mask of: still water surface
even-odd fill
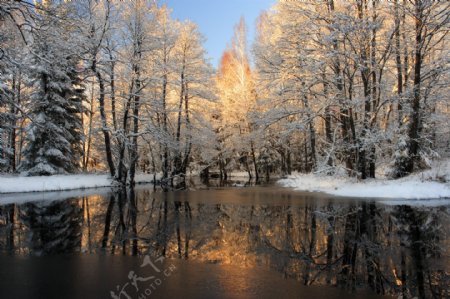
[[[7,204],[0,205],[0,298],[266,298],[375,298],[383,296],[430,298],[448,298],[450,294],[450,246],[449,242],[450,204],[442,204],[432,207],[418,207],[407,205],[387,205],[376,201],[340,198],[319,194],[297,192],[271,184],[264,186],[238,187],[206,187],[198,184],[187,191],[162,192],[150,186],[140,186],[133,190],[91,190],[82,194],[61,193],[52,200],[26,200],[28,195],[23,195],[15,202],[9,197]]]

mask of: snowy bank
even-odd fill
[[[311,174],[294,174],[285,179],[279,180],[278,183],[285,187],[290,187],[296,190],[315,192],[321,192],[333,195],[347,197],[370,198],[407,199],[435,199],[450,198],[450,183],[442,178],[449,178],[450,176],[447,172],[448,161],[442,163],[439,171],[437,172],[433,169],[404,178],[396,180],[378,179],[372,179],[363,181],[359,181],[355,178],[322,176]],[[443,182],[436,181],[436,179]]]
[[[113,185],[113,179],[108,175],[84,174],[80,174],[78,175],[65,175],[43,176],[26,177],[14,176],[0,176],[0,193],[18,193],[31,192],[54,191],[84,189],[104,187],[108,187]],[[153,182],[153,174],[137,174],[135,180],[137,184],[144,183],[149,183]],[[159,179],[161,175],[157,175],[156,178]]]

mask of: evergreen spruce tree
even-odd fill
[[[30,75],[32,79],[32,84],[35,91],[32,95],[29,108],[32,121],[27,130],[27,143],[24,153],[24,161],[20,168],[29,175],[51,175],[61,173],[72,173],[77,170],[81,151],[82,132],[81,127],[82,98],[83,89],[80,85],[76,69],[76,45],[71,41],[70,32],[62,25],[63,19],[60,15],[58,18],[47,17],[42,20],[41,30],[34,34],[33,54],[30,65]]]

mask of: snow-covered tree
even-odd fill
[[[212,67],[205,58],[206,54],[202,45],[203,37],[194,23],[186,21],[179,24],[180,32],[175,49],[176,69],[179,77],[176,83],[179,89],[177,93],[178,99],[176,114],[176,126],[174,134],[175,138],[174,159],[174,175],[185,175],[190,163],[192,156],[192,152],[207,151],[208,147],[208,140],[214,139],[211,126],[208,119],[208,113],[207,109],[213,106],[209,103],[216,98],[212,88],[213,84],[212,79],[213,72]],[[197,156],[198,164],[209,164],[201,156]]]
[[[226,178],[226,172],[237,168],[242,165],[252,178],[252,170],[258,175],[255,139],[253,133],[256,129],[251,117],[251,113],[255,110],[256,100],[255,85],[247,51],[247,41],[245,20],[242,18],[237,26],[236,24],[234,35],[230,47],[224,53],[219,68],[217,76],[217,84],[219,100],[218,105],[220,105],[217,127],[220,151],[219,163],[221,170]]]
[[[0,95],[0,161],[0,171],[15,172],[17,163],[20,159],[20,141],[23,133],[22,128],[22,120],[24,108],[22,104],[28,95],[24,84],[26,80],[26,73],[25,58],[28,54],[26,46],[28,41],[25,36],[26,34],[24,25],[32,19],[34,13],[26,3],[9,1],[0,4]]]
[[[51,9],[56,16],[43,15],[37,22],[40,31],[34,31],[32,53],[30,64],[30,73],[31,83],[34,90],[29,105],[29,112],[32,117],[32,121],[27,129],[27,143],[24,152],[24,160],[20,168],[30,175],[51,175],[59,173],[71,173],[77,170],[80,162],[82,133],[81,128],[82,98],[82,88],[77,77],[77,65],[78,59],[76,42],[71,38],[71,33],[64,20],[68,15],[68,6],[47,3],[46,9]]]
[[[443,3],[430,0],[416,0],[407,4],[403,8],[407,17],[411,18],[410,32],[413,41],[411,54],[412,58],[411,82],[410,89],[405,98],[405,103],[408,115],[404,130],[400,132],[401,136],[394,155],[394,163],[393,177],[401,177],[411,173],[416,169],[425,166],[429,166],[429,159],[436,155],[433,144],[437,141],[432,137],[436,132],[436,124],[434,120],[438,103],[442,100],[442,95],[448,102],[448,95],[435,90],[437,86],[448,84],[448,41],[448,27],[450,23],[449,3]]]
[[[294,167],[301,171],[316,171],[330,173],[338,167],[343,167],[348,174],[362,178],[375,176],[377,164],[391,164],[394,177],[404,176],[415,169],[428,165],[430,158],[436,157],[437,147],[436,134],[443,135],[442,116],[445,109],[441,101],[447,98],[443,89],[437,87],[446,86],[448,72],[445,45],[449,42],[444,28],[449,24],[448,4],[434,1],[396,2],[392,4],[375,0],[340,1],[328,0],[324,1],[280,1],[262,18],[258,29],[264,33],[259,35],[254,49],[257,75],[257,87],[262,113],[258,113],[260,122],[273,132],[284,132],[292,143],[288,147],[293,154]]]

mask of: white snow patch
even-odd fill
[[[42,176],[23,177],[19,176],[0,176],[0,193],[18,193],[31,192],[54,191],[71,190],[104,187],[108,187],[113,185],[113,179],[108,175],[86,174],[80,174],[78,175],[64,175]],[[153,182],[154,174],[137,174],[135,180],[137,184],[148,183]],[[156,180],[160,179],[161,175],[156,175]]]
[[[379,203],[390,206],[396,206],[403,205],[421,207],[435,207],[446,206],[450,206],[450,199],[431,199],[429,200],[387,200],[377,201],[377,203]]]
[[[338,196],[362,198],[377,198],[400,199],[441,199],[446,198],[450,199],[450,184],[448,180],[450,177],[450,161],[442,161],[436,164],[438,168],[433,167],[432,169],[401,179],[396,180],[378,179],[372,179],[363,181],[359,181],[355,178],[341,177],[334,177],[311,174],[294,174],[285,179],[279,180],[278,183],[285,187],[290,187],[300,191],[321,192]]]
[[[158,181],[163,177],[162,173],[152,174],[148,174],[144,173],[142,174],[136,174],[135,178],[135,182],[136,184],[153,183],[153,182],[155,178],[157,182]]]
[[[234,171],[229,174],[229,177],[242,178],[249,178],[249,176],[248,172],[240,171]]]

